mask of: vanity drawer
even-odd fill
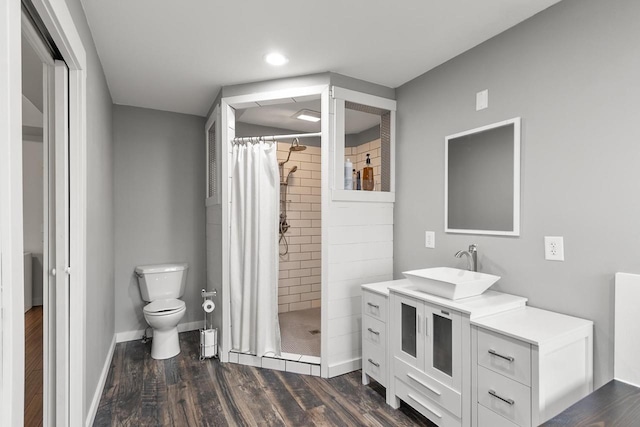
[[[445,410],[438,404],[427,397],[419,391],[396,378],[395,381],[395,390],[396,396],[426,417],[435,423],[440,427],[458,427],[462,426],[460,418],[456,417]]]
[[[478,402],[484,406],[522,427],[531,427],[531,389],[520,383],[478,365],[478,384],[477,388]]]
[[[449,411],[457,417],[461,417],[461,412],[462,406],[460,393],[432,378],[399,359],[394,358],[394,376],[409,385],[423,395]]]
[[[521,341],[480,328],[478,330],[478,364],[528,386],[531,386],[531,350],[530,345]]]
[[[382,349],[386,348],[387,339],[386,334],[386,324],[379,320],[368,315],[362,316],[362,323],[363,339],[368,342],[374,345],[381,347]]]
[[[366,341],[363,341],[362,356],[362,367],[366,374],[374,378],[383,386],[387,387],[387,376],[388,368],[387,370],[386,352],[384,348]]]
[[[480,404],[477,404],[478,426],[476,427],[518,427],[517,425],[492,411]]]
[[[368,315],[383,322],[387,323],[387,297],[383,295],[364,290],[363,293],[363,315]]]

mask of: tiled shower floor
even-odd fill
[[[301,310],[284,313],[279,313],[279,319],[281,336],[282,352],[320,357],[320,350],[321,346],[320,341],[321,313],[320,308],[313,308],[311,309]]]

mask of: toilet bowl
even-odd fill
[[[146,305],[143,309],[145,319],[149,325],[153,330],[153,336],[151,356],[155,359],[165,359],[173,357],[180,353],[179,340],[177,326],[180,321],[183,317],[186,311],[186,304],[182,301],[178,299],[167,299],[165,300],[157,300]]]
[[[173,264],[163,264],[140,266],[136,267],[135,271],[143,300],[150,302],[143,307],[144,318],[153,330],[151,357],[155,359],[167,359],[175,356],[180,353],[179,340],[177,326],[187,310],[185,302],[179,299],[184,294],[188,265],[184,263],[177,263]]]

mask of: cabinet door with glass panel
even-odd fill
[[[461,338],[461,317],[460,313],[435,305],[424,303],[425,333],[425,363],[424,372],[438,381],[460,391],[461,383]]]
[[[396,318],[392,323],[396,329],[393,336],[396,341],[394,356],[413,367],[425,373],[439,382],[455,389],[461,389],[461,315],[457,312],[412,298],[398,295],[394,300],[396,304],[394,311]]]
[[[397,302],[394,313],[398,317],[391,322],[395,330],[393,332],[395,343],[395,356],[409,365],[424,372],[424,365],[425,359],[424,355],[425,345],[424,322],[424,303],[416,299],[403,296],[399,296],[393,300]]]

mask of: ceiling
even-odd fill
[[[395,88],[513,26],[560,0],[358,0],[292,1],[237,0],[227,1],[193,0],[188,2],[161,0],[112,1],[82,0],[83,4],[114,103],[205,116],[221,86],[330,71]],[[284,67],[272,67],[263,61],[263,56],[274,49],[283,53],[291,60]]]

